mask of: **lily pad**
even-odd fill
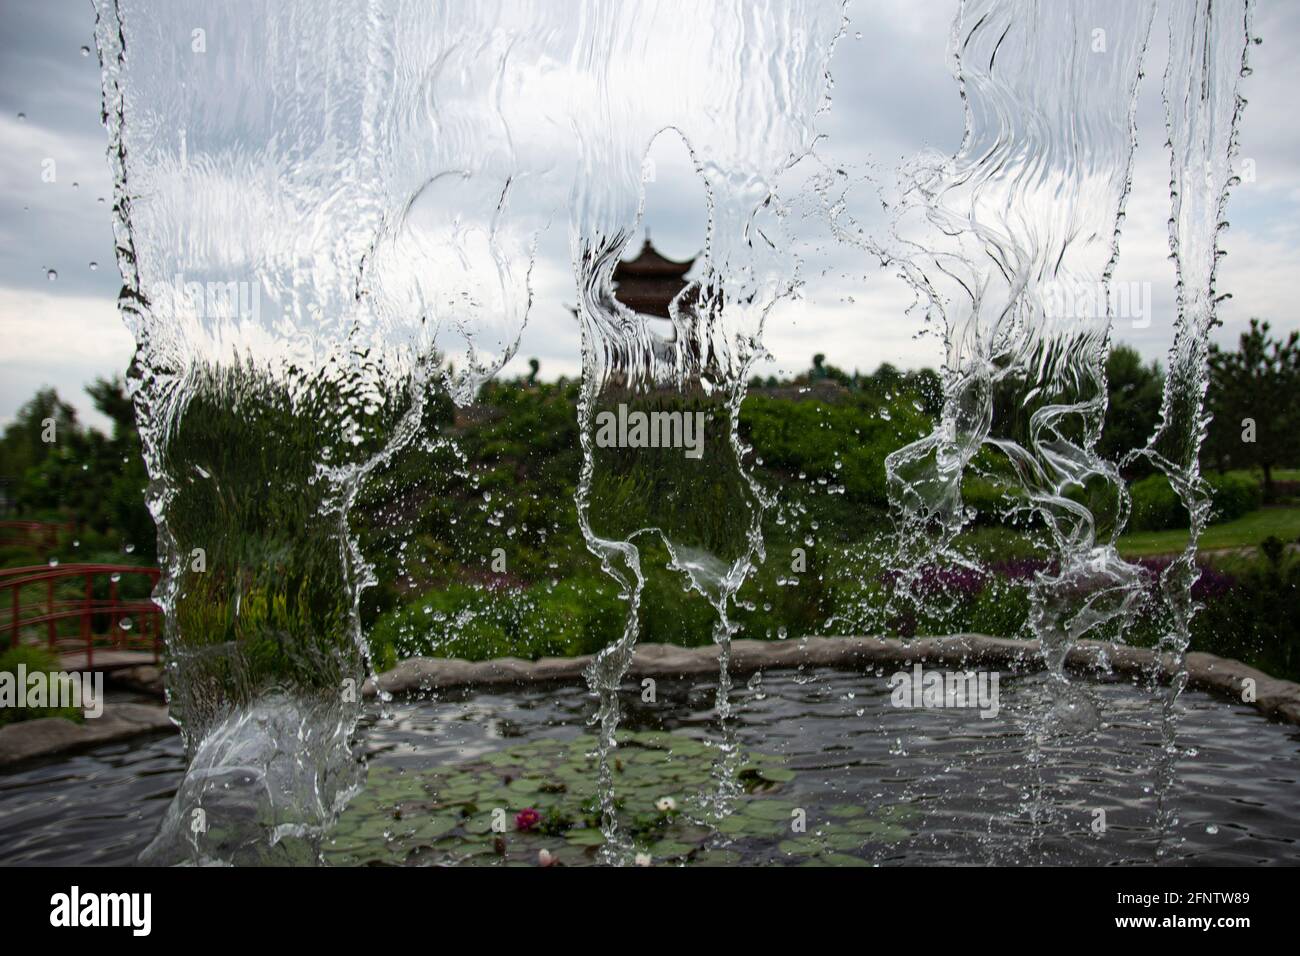
[[[566,841],[571,844],[582,846],[598,846],[604,843],[603,835],[600,830],[593,828],[569,829],[564,835]]]
[[[328,862],[343,865],[536,865],[543,848],[561,865],[586,865],[596,862],[603,841],[595,805],[597,762],[590,754],[596,738],[586,735],[568,739],[514,740],[501,750],[476,756],[460,764],[406,772],[380,764],[371,768],[367,786],[342,814],[323,851]],[[617,806],[623,831],[657,861],[709,866],[735,865],[747,859],[764,859],[776,849],[791,862],[806,860],[832,865],[860,865],[853,853],[873,844],[893,842],[911,835],[905,822],[918,812],[905,804],[876,811],[848,803],[809,813],[818,825],[815,834],[790,836],[791,811],[806,801],[788,796],[799,777],[778,755],[751,751],[737,755],[738,777],[745,790],[733,801],[732,812],[715,823],[692,819],[697,795],[717,787],[719,750],[694,736],[674,732],[619,732],[620,747],[611,756]],[[528,807],[537,811],[541,819],[527,831],[516,830],[515,816]],[[505,813],[506,833],[494,832],[495,810]],[[667,796],[675,802],[673,811],[659,810],[655,804]],[[720,832],[728,841],[726,848],[710,845]]]

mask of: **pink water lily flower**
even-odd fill
[[[515,818],[516,829],[522,831],[530,831],[538,825],[541,821],[541,814],[535,809],[530,807],[523,810],[518,813]]]

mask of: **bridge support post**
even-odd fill
[[[93,670],[93,629],[91,616],[93,607],[93,576],[90,572],[85,577],[85,605],[81,620],[81,628],[82,636],[86,646],[87,670]]]
[[[54,594],[55,588],[53,576],[47,580],[46,608],[47,622],[47,636],[50,652],[56,652],[57,625],[52,616],[54,611]]]

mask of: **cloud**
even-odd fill
[[[0,158],[0,421],[7,420],[40,384],[53,384],[89,415],[89,403],[79,388],[93,377],[122,371],[132,344],[114,309],[119,283],[114,261],[105,131],[100,127],[98,63],[78,50],[92,44],[93,12],[85,0],[49,0],[6,8],[6,31],[0,37],[0,133],[8,147]],[[946,55],[955,2],[917,4],[911,0],[855,1],[831,66],[835,83],[831,109],[819,116],[818,159],[828,168],[887,179],[898,162],[927,146],[950,152],[960,143],[964,110]],[[1255,30],[1265,41],[1250,51],[1254,73],[1243,82],[1248,104],[1241,133],[1242,156],[1254,161],[1255,178],[1233,190],[1218,289],[1233,296],[1222,304],[1218,340],[1232,342],[1250,316],[1266,317],[1280,330],[1300,325],[1292,306],[1300,225],[1300,124],[1294,123],[1294,91],[1300,84],[1300,61],[1291,52],[1300,36],[1300,5],[1262,4],[1256,7]],[[815,219],[791,221],[805,265],[802,299],[779,306],[767,322],[766,343],[776,358],[759,372],[804,370],[815,351],[842,367],[870,370],[883,360],[906,366],[936,363],[940,351],[935,338],[915,338],[922,329],[908,287],[860,248],[832,242]],[[1141,91],[1139,152],[1116,280],[1151,282],[1155,315],[1149,328],[1118,327],[1115,337],[1134,344],[1149,358],[1162,358],[1169,345],[1174,311],[1173,268],[1168,259],[1168,176],[1160,92],[1167,31],[1161,11],[1153,25],[1151,50]],[[528,357],[539,357],[544,377],[580,372],[578,327],[569,310],[575,298],[564,214],[544,236],[532,277],[534,301],[517,356],[505,373],[526,372]],[[705,200],[679,145],[666,135],[654,144],[658,179],[647,188],[647,221],[657,246],[675,259],[697,255],[703,244]],[[853,211],[871,228],[884,223],[869,182],[852,193]],[[40,175],[44,158],[56,159],[57,180],[46,184]],[[45,279],[49,268],[59,271],[56,283]]]
[[[76,297],[0,288],[0,323],[4,330],[5,349],[0,359],[0,404],[6,420],[40,388],[52,386],[77,408],[83,419],[107,431],[108,420],[96,413],[82,387],[95,378],[124,373],[133,352],[134,344],[118,313],[115,302],[97,297]]]

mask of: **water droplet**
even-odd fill
[[[59,559],[56,557],[51,557],[48,562],[50,567],[57,567],[59,564]]]
[[[47,279],[52,282],[57,280],[58,276],[57,270],[52,269],[47,270]]]
[[[26,119],[26,114],[22,112],[17,113],[17,118],[19,122],[24,122]]]
[[[1214,824],[1210,824],[1205,827],[1205,832],[1210,835],[1216,835],[1219,831],[1218,826]]]
[[[120,620],[118,625],[122,630],[127,631],[132,630],[133,622],[128,616]]]
[[[134,544],[127,543],[124,548],[125,553],[130,554],[134,552],[135,548]]]
[[[121,578],[121,573],[115,572],[110,575],[110,581],[114,583],[119,582]]]
[[[80,55],[83,57],[88,57],[90,53],[90,50],[88,46],[83,45],[80,49]]]
[[[88,264],[91,271],[95,271],[98,269],[98,265],[96,261],[92,261]]]

